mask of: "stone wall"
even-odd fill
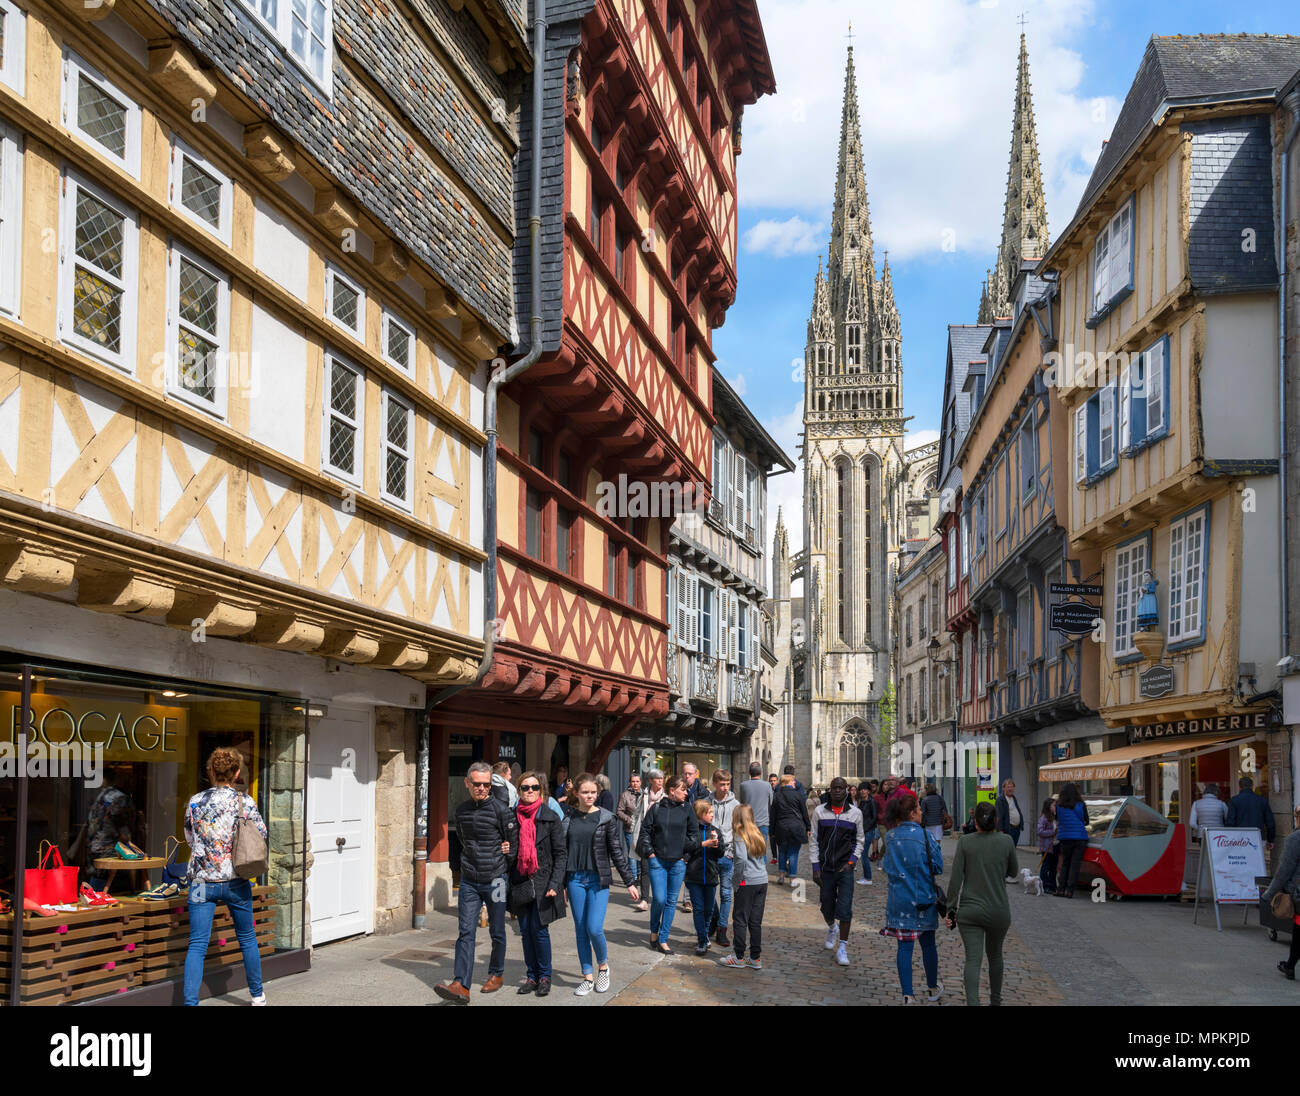
[[[269,841],[268,882],[275,887],[275,948],[282,949],[310,946],[310,915],[307,899],[306,882],[311,866],[311,855],[307,848],[304,811],[307,759],[306,725],[303,714],[288,707],[276,705],[269,714],[270,746],[268,755],[269,807],[267,818]]]
[[[399,932],[413,927],[414,834],[418,741],[416,722],[419,712],[397,708],[377,707],[375,711],[376,785],[375,844],[376,887],[375,932],[379,934]]]

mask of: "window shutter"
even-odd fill
[[[738,597],[733,591],[729,596],[729,663],[733,665],[737,663],[738,645]]]
[[[1076,409],[1074,417],[1074,435],[1075,483],[1081,483],[1086,479],[1088,471],[1087,450],[1088,433],[1087,428],[1087,404]]]
[[[1110,268],[1108,247],[1109,243],[1109,225],[1098,234],[1094,250],[1093,279],[1093,312],[1099,312],[1109,299],[1108,289]]]
[[[668,593],[666,612],[669,629],[669,643],[675,643],[679,642],[680,632],[678,592],[678,573],[675,565],[669,564]]]
[[[1169,590],[1168,601],[1168,636],[1171,641],[1181,639],[1185,630],[1183,613],[1187,558],[1186,545],[1187,523],[1184,521],[1171,524],[1170,533]]]
[[[751,669],[758,669],[760,656],[760,636],[759,632],[760,616],[758,608],[754,606],[751,610]]]
[[[1110,274],[1108,290],[1108,298],[1113,298],[1119,291],[1127,286],[1131,279],[1131,247],[1133,206],[1129,204],[1121,210],[1112,223],[1110,250]]]
[[[1114,414],[1115,392],[1113,387],[1107,386],[1098,393],[1099,432],[1099,467],[1104,469],[1111,465],[1115,457]]]
[[[740,454],[736,452],[733,467],[732,497],[733,505],[731,524],[743,533],[744,519],[745,493],[746,478],[745,473],[745,460]]]
[[[1119,445],[1121,452],[1126,451],[1131,445],[1130,429],[1131,411],[1132,383],[1134,379],[1130,374],[1135,371],[1140,371],[1140,367],[1136,363],[1133,370],[1126,368],[1121,372],[1119,380]]]
[[[1165,401],[1164,389],[1165,383],[1166,339],[1162,339],[1145,353],[1146,366],[1145,389],[1146,393],[1145,420],[1146,434],[1151,435],[1164,427]]]

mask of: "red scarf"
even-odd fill
[[[540,794],[532,805],[525,805],[522,801],[515,807],[520,825],[517,868],[521,875],[529,877],[536,873],[539,866],[536,845],[536,817],[544,802]]]

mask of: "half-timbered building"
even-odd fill
[[[708,499],[716,451],[711,340],[736,292],[736,168],[743,108],[775,87],[754,0],[712,0],[696,5],[664,0],[563,0],[547,7],[547,44],[535,78],[544,80],[541,128],[541,299],[532,300],[527,277],[517,278],[520,317],[539,316],[543,354],[538,362],[502,390],[497,478],[499,595],[492,666],[482,682],[432,709],[431,858],[450,880],[459,854],[452,823],[465,767],[471,759],[506,760],[554,774],[557,766],[598,771],[635,724],[668,714],[668,531],[681,508]],[[532,166],[531,107],[525,107],[517,184],[517,217],[528,216]],[[515,269],[528,270],[528,247],[520,241]]]
[[[528,62],[521,12],[512,4],[372,6],[352,0],[103,0],[99,2],[0,2],[0,344],[0,630],[5,700],[32,738],[104,746],[117,788],[140,812],[129,837],[152,857],[161,855],[215,745],[240,748],[245,780],[271,824],[269,970],[304,965],[308,942],[411,925],[417,726],[428,686],[471,680],[482,651],[481,411],[486,362],[510,337],[515,119],[504,73]],[[44,781],[15,793],[29,806],[0,875],[46,838],[69,848],[98,795]],[[170,982],[168,962],[134,972],[130,961],[76,984],[64,999]],[[85,867],[107,855],[92,838]]]
[[[1277,147],[1294,120],[1277,95],[1300,68],[1300,40],[1281,36],[1152,37],[1112,133],[1069,226],[1043,261],[1058,276],[1061,351],[1056,390],[1071,422],[1069,463],[1053,470],[1071,481],[1070,508],[1063,515],[1072,554],[1098,552],[1104,584],[1099,710],[1104,721],[1130,739],[1122,751],[1087,761],[1126,769],[1134,789],[1169,818],[1183,821],[1209,782],[1233,794],[1247,775],[1285,821],[1292,805],[1287,735],[1272,717],[1280,654],[1279,305]]]

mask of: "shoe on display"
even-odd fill
[[[136,860],[145,858],[144,852],[130,842],[120,841],[116,843],[115,848],[118,858],[125,860]]]
[[[833,950],[839,941],[839,932],[838,923],[834,922],[828,929],[824,945],[827,950]]]

